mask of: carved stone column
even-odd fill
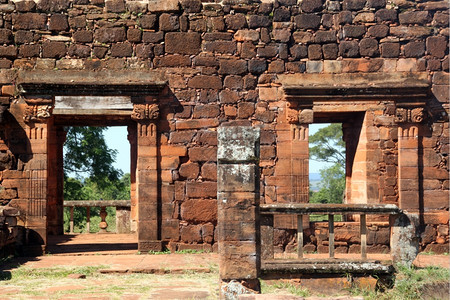
[[[158,165],[158,147],[157,120],[159,116],[159,108],[157,104],[153,103],[134,104],[132,117],[137,123],[137,153],[136,176],[136,193],[138,205],[138,248],[140,252],[157,251],[162,251],[162,245],[160,235],[160,210]]]
[[[137,130],[136,126],[129,125],[127,128],[128,132],[128,136],[127,137],[130,144],[130,193],[131,204],[130,217],[130,229],[133,233],[137,231],[138,213],[138,205],[136,191],[136,181],[137,159],[137,136],[136,132]]]
[[[32,158],[26,163],[25,168],[28,173],[28,194],[26,218],[25,226],[27,230],[27,242],[29,246],[33,246],[28,250],[38,254],[43,251],[47,242],[47,210],[48,202],[52,203],[55,199],[56,195],[56,182],[55,178],[56,174],[56,165],[52,165],[52,171],[50,171],[49,164],[49,159],[53,157],[49,154],[49,134],[53,129],[51,115],[53,107],[53,97],[29,96],[24,99],[27,104],[24,111],[23,119],[26,124],[25,130],[30,146],[30,154]]]
[[[424,118],[424,108],[418,108],[411,109],[407,108],[397,108],[396,113],[396,121],[398,124],[398,175],[399,197],[399,208],[408,208],[408,211],[415,210],[419,210],[420,206],[419,181],[419,132],[420,124]]]
[[[277,202],[309,203],[309,124],[313,122],[313,111],[309,108],[301,108],[293,107],[293,104],[288,103],[286,117],[288,124],[277,126],[277,150],[278,160],[275,169],[275,174],[280,185],[277,189]],[[273,225],[277,228],[282,228],[297,229],[297,218],[292,216],[275,216]],[[307,226],[308,222],[305,217],[304,225]]]

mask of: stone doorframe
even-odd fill
[[[392,179],[397,181],[399,204],[400,208],[408,207],[410,209],[418,208],[419,198],[418,184],[405,184],[419,179],[418,156],[418,137],[427,115],[425,108],[426,102],[430,97],[430,84],[427,73],[355,73],[353,74],[297,74],[279,75],[277,83],[279,88],[278,94],[286,100],[286,121],[291,124],[292,145],[304,142],[304,149],[308,149],[308,138],[306,134],[299,142],[297,131],[301,132],[302,127],[306,132],[309,124],[313,123],[317,116],[332,115],[342,113],[357,114],[363,114],[362,129],[367,131],[366,135],[370,137],[370,127],[366,124],[367,112],[373,112],[377,117],[377,126],[389,128],[398,132],[398,175]],[[369,165],[370,157],[378,146],[368,139],[366,149],[367,157],[360,161],[366,171],[363,178],[354,184],[354,186],[366,185],[364,189],[366,195],[357,199],[352,203],[362,203],[361,199],[373,203],[378,203],[383,195],[379,193],[379,182],[376,174]],[[303,161],[300,165],[307,165],[308,153],[291,153],[293,163],[303,154]],[[307,168],[295,167],[296,170],[304,170],[303,174],[292,173],[292,177],[304,178],[308,176]],[[295,180],[292,182],[303,182],[304,180]],[[396,135],[388,138],[396,139]],[[415,169],[411,174],[411,168]],[[356,194],[360,191],[352,191]]]
[[[130,130],[129,138],[132,152],[135,152],[135,177],[135,188],[134,195],[137,208],[138,251],[162,251],[161,234],[160,197],[158,189],[158,178],[157,121],[159,117],[158,98],[167,85],[160,72],[135,72],[129,73],[106,71],[99,72],[79,71],[57,71],[39,72],[30,71],[19,74],[17,82],[18,102],[24,102],[23,125],[30,143],[30,154],[33,158],[29,183],[28,211],[26,213],[26,228],[38,234],[37,242],[46,245],[48,232],[60,235],[63,209],[62,185],[58,179],[62,174],[62,166],[55,166],[54,163],[62,152],[58,153],[55,149],[61,150],[66,136],[55,129],[53,110],[55,103],[55,96],[125,96],[130,98],[132,109],[123,111],[119,115],[113,110],[103,110],[96,113],[114,121],[114,118],[124,118],[136,124],[135,130]]]

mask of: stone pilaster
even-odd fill
[[[234,127],[219,127],[218,134],[218,225],[220,263],[220,277],[223,283],[221,291],[223,295],[230,291],[230,283],[235,280],[254,290],[259,290],[259,283],[258,279],[260,267],[259,230],[259,176],[258,172],[259,148],[259,130],[251,127]]]
[[[136,175],[136,195],[138,206],[138,248],[140,252],[157,251],[162,251],[162,245],[160,235],[160,213],[158,173],[158,146],[157,119],[159,115],[159,109],[157,104],[135,104],[133,111],[132,118],[137,121],[137,152]]]

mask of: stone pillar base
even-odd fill
[[[163,246],[162,241],[147,241],[139,240],[138,243],[138,251],[144,253],[151,252],[149,251],[155,252],[159,252],[163,251]]]
[[[251,279],[247,280],[240,280],[222,281],[220,287],[220,299],[229,300],[238,300],[240,295],[249,294],[259,294],[261,290],[260,283],[259,279]]]

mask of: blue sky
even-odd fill
[[[129,143],[127,139],[127,127],[115,127],[110,127],[104,132],[106,141],[110,148],[118,150],[118,155],[113,167],[123,170],[124,174],[130,172],[130,148]],[[327,166],[327,163],[318,162],[310,159],[310,173],[319,173],[320,169]],[[329,125],[330,124],[311,124],[310,127],[310,135],[314,134],[319,129]]]

